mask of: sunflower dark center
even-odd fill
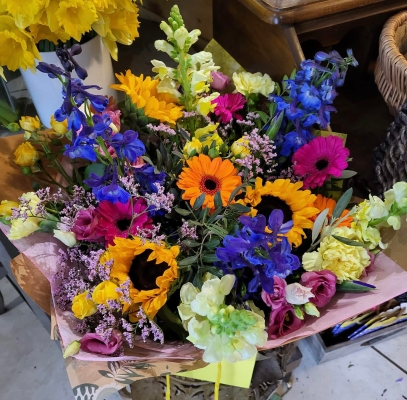
[[[165,270],[169,268],[168,264],[164,263],[156,264],[155,260],[147,261],[149,256],[152,252],[151,250],[147,250],[142,253],[138,255],[133,259],[129,273],[129,277],[135,288],[139,290],[150,290],[158,288],[156,283],[156,279],[163,274]]]
[[[290,208],[286,203],[286,202],[277,197],[271,196],[263,196],[261,202],[255,207],[258,211],[258,213],[264,215],[267,220],[271,213],[275,209],[279,209],[283,212],[284,218],[284,223],[292,220],[292,212]]]
[[[130,228],[131,220],[132,219],[127,218],[123,218],[116,221],[116,225],[119,230],[123,232],[124,231],[128,230]]]
[[[327,168],[329,164],[328,160],[324,159],[320,159],[315,163],[315,167],[320,171],[321,171]]]
[[[211,176],[204,176],[201,181],[200,184],[200,189],[202,193],[213,195],[217,193],[219,191],[220,187],[220,182],[218,178]]]

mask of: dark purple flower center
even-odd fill
[[[167,263],[163,263],[157,264],[155,260],[147,261],[149,257],[153,250],[146,250],[139,255],[135,256],[132,262],[129,273],[129,277],[135,288],[139,290],[150,290],[158,288],[156,281],[157,278],[163,275],[163,274],[169,267]]]
[[[116,221],[116,225],[119,230],[123,232],[129,229],[131,224],[131,219],[127,218],[123,218]]]
[[[207,175],[202,178],[199,186],[200,186],[201,193],[202,192],[208,195],[215,195],[220,189],[220,182],[218,178],[211,176]]]
[[[321,171],[327,168],[329,164],[328,160],[324,159],[319,159],[315,164],[315,168],[316,166],[317,170]]]
[[[284,217],[283,222],[285,223],[292,220],[292,212],[290,208],[286,203],[286,202],[277,197],[266,195],[268,196],[263,196],[261,202],[255,207],[258,211],[258,213],[264,215],[267,220],[272,211],[276,209],[280,209],[283,213]]]

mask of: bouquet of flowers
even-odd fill
[[[42,60],[39,51],[51,51],[54,44],[63,43],[72,39],[78,42],[85,39],[89,39],[95,35],[100,35],[104,43],[108,48],[113,59],[117,60],[117,42],[127,45],[130,45],[138,35],[138,8],[134,0],[110,0],[106,1],[96,0],[71,0],[67,1],[51,0],[34,0],[27,2],[16,0],[1,0],[0,5],[1,12],[0,19],[0,66],[6,66],[13,71],[19,68],[25,69],[30,68],[35,70],[35,59]]]
[[[220,72],[209,52],[189,53],[201,32],[186,30],[178,8],[174,5],[169,20],[159,25],[168,38],[155,42],[156,47],[175,61],[176,67],[170,68],[161,60],[152,60],[154,77],[135,76],[129,70],[119,76],[115,89],[125,92],[125,100],[120,102],[87,92],[92,86],[70,76],[74,68],[80,77],[85,75],[74,59],[79,45],[58,52],[63,67],[39,63],[38,70],[63,84],[63,102],[52,118],[52,129],[43,130],[38,119],[26,117],[20,121],[27,141],[15,151],[15,162],[28,174],[42,173],[35,191],[23,194],[19,203],[3,201],[0,208],[3,223],[9,225],[9,239],[18,240],[39,231],[52,233],[61,243],[52,283],[55,306],[75,321],[74,330],[83,337],[67,346],[66,355],[74,355],[79,351],[120,357],[138,341],[150,338],[161,343],[172,340],[188,341],[203,352],[204,362],[237,361],[251,358],[265,343],[300,329],[308,318],[317,317],[338,290],[362,291],[375,289],[362,281],[374,266],[375,255],[382,247],[380,228],[385,226],[399,229],[401,216],[407,214],[407,183],[399,182],[385,194],[384,200],[374,196],[350,208],[352,189],[347,190],[337,202],[330,195],[340,187],[338,181],[352,175],[348,169],[349,153],[341,137],[321,133],[315,127],[328,128],[337,88],[343,84],[348,66],[358,65],[350,50],[344,59],[335,51],[328,54],[320,52],[279,84],[266,74],[242,72],[233,74],[233,90],[228,77]]]

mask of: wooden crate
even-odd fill
[[[347,355],[382,342],[384,341],[401,335],[407,333],[407,321],[385,328],[354,340],[351,340],[331,346],[326,346],[320,334],[313,335],[304,339],[299,342],[299,347],[308,349],[319,364]]]

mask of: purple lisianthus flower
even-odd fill
[[[315,296],[308,301],[312,302],[316,307],[323,307],[327,305],[333,296],[336,292],[336,286],[337,278],[335,274],[330,271],[326,270],[314,272],[307,272],[302,274],[300,283],[306,287],[311,288],[311,293]]]
[[[275,339],[293,332],[301,328],[305,323],[305,319],[302,320],[296,317],[293,306],[287,303],[279,308],[271,312],[270,316],[270,320],[268,328],[268,333],[269,339]]]
[[[275,310],[287,304],[286,298],[285,297],[286,293],[285,289],[287,285],[286,281],[278,276],[273,276],[274,285],[274,289],[272,294],[268,293],[264,291],[262,292],[261,297],[265,304]]]
[[[120,348],[122,346],[123,340],[122,334],[118,331],[114,329],[108,341],[99,335],[95,333],[86,333],[80,341],[81,345],[81,350],[90,353],[94,353],[107,355],[111,355],[117,352]]]
[[[115,134],[111,141],[111,145],[119,156],[126,158],[132,163],[136,161],[138,157],[143,155],[146,151],[145,147],[143,142],[138,139],[138,133],[132,130],[128,130],[123,134],[119,133]]]
[[[219,71],[211,71],[212,82],[210,83],[211,88],[217,91],[222,91],[227,87],[229,83],[229,79],[226,75]]]

